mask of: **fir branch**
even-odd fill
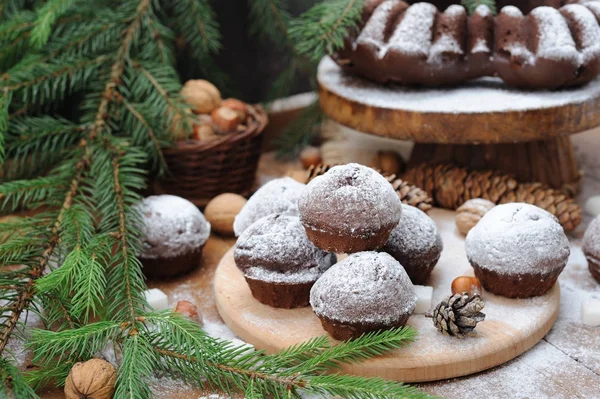
[[[291,20],[291,16],[287,10],[287,0],[249,0],[250,11],[249,16],[251,22],[250,29],[250,34],[258,37],[264,40],[270,40],[281,47],[288,44],[288,26]]]
[[[33,389],[37,390],[49,384],[52,384],[56,386],[63,386],[71,368],[74,365],[75,361],[66,361],[59,363],[50,363],[43,368],[39,367],[29,370],[25,373],[24,377],[27,382]]]
[[[74,198],[77,194],[84,170],[87,166],[88,162],[87,152],[85,150],[83,157],[77,164],[75,173],[71,181],[70,188],[66,193],[64,200],[56,217],[50,236],[38,262],[32,269],[30,275],[25,284],[24,288],[20,290],[12,308],[10,319],[0,328],[0,356],[4,352],[10,336],[14,330],[21,314],[30,304],[33,298],[35,291],[34,285],[36,280],[41,277],[54,251],[58,247],[61,232],[60,228],[66,210],[71,207]],[[85,141],[80,144],[85,148]]]
[[[361,16],[364,4],[364,0],[333,0],[319,3],[293,21],[290,26],[289,33],[292,41],[296,43],[296,50],[298,54],[305,55],[316,63],[327,54],[332,53],[343,46],[345,38],[350,31],[356,28]]]
[[[175,30],[182,35],[185,40],[191,47],[192,55],[198,60],[203,59],[211,54],[216,53],[221,47],[221,36],[214,12],[208,0],[176,0],[169,2],[173,10]]]
[[[95,323],[86,325],[74,330],[54,331],[38,329],[33,329],[31,339],[28,346],[34,349],[33,363],[44,366],[65,361],[72,361],[80,359],[86,360],[96,353],[106,348],[110,341],[117,338],[119,334],[123,331],[121,323],[110,321],[101,321]]]
[[[481,5],[484,5],[488,7],[493,14],[497,13],[496,1],[494,0],[461,0],[461,4],[466,8],[469,13],[469,14],[473,14],[477,8]]]
[[[52,27],[56,20],[67,12],[78,1],[74,0],[48,0],[38,11],[38,15],[35,22],[35,26],[31,32],[31,36],[30,38],[31,42],[35,48],[39,49],[46,44],[50,36]]]
[[[8,399],[18,399],[37,398],[37,396],[33,390],[23,378],[18,369],[10,363],[7,359],[0,357],[0,397]]]
[[[31,208],[36,208],[41,202],[50,203],[51,198],[64,191],[68,186],[69,182],[64,175],[57,175],[48,177],[40,177],[33,179],[6,182],[0,185],[0,199],[2,202],[0,205],[0,210],[8,210],[12,212],[20,207]]]
[[[123,353],[123,360],[119,370],[116,385],[116,390],[114,396],[117,398],[144,399],[151,397],[150,389],[146,380],[152,373],[152,362],[149,360],[153,358],[152,349],[146,338],[132,331],[130,336],[124,343],[122,351]]]
[[[58,101],[74,90],[82,88],[100,66],[109,60],[109,56],[101,55],[91,59],[84,58],[80,59],[66,56],[43,64],[38,56],[29,57],[17,64],[0,79],[0,89],[7,91],[19,91],[20,99],[25,102],[42,104],[48,101]]]
[[[0,98],[0,164],[4,163],[6,151],[5,150],[5,141],[8,128],[9,118],[9,107],[12,93],[6,90]]]

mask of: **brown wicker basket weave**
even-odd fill
[[[169,169],[169,174],[154,186],[156,192],[176,195],[187,199],[199,206],[203,206],[214,197],[225,192],[240,194],[246,196],[250,194],[255,181],[255,176],[260,155],[262,133],[268,122],[268,118],[261,106],[249,106],[249,116],[246,130],[224,136],[216,140],[205,143],[194,141],[182,141],[177,143],[176,147],[164,149],[163,153]]]

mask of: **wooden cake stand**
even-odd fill
[[[365,133],[403,140],[414,140],[416,144],[409,166],[428,161],[450,162],[476,169],[497,169],[513,174],[522,181],[541,181],[557,189],[567,184],[577,186],[580,176],[569,135],[587,130],[600,125],[600,79],[580,88],[550,92],[528,92],[507,88],[499,80],[491,78],[483,79],[455,88],[439,89],[408,88],[400,86],[382,86],[345,73],[327,56],[320,63],[318,73],[321,107],[330,118],[343,125]]]
[[[484,292],[486,320],[477,326],[478,336],[462,340],[444,336],[435,329],[431,320],[423,315],[412,315],[408,322],[419,334],[416,342],[387,356],[375,358],[361,363],[343,366],[342,372],[371,377],[380,377],[406,382],[417,382],[432,381],[472,374],[504,363],[526,351],[543,338],[553,325],[559,310],[560,289],[557,283],[545,296],[528,299],[508,299]],[[326,335],[311,307],[290,310],[273,308],[258,302],[252,295],[244,278],[235,265],[232,248],[222,259],[215,273],[214,283],[216,304],[221,316],[226,323],[241,339],[271,354],[314,337]],[[430,213],[442,233],[444,248],[440,260],[427,283],[434,287],[433,301],[434,305],[449,295],[452,279],[462,275],[472,275],[473,271],[466,258],[463,238],[455,231],[453,212],[434,208]]]

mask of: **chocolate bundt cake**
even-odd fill
[[[548,0],[498,1],[500,12],[495,17],[487,6],[479,6],[470,17],[458,1],[437,1],[412,4],[399,0],[370,0],[365,7],[362,28],[355,37],[348,38],[345,47],[332,57],[345,70],[378,82],[397,82],[402,84],[431,86],[455,84],[480,77],[497,76],[510,86],[533,89],[553,89],[584,84],[596,78],[600,73],[600,0]]]

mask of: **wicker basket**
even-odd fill
[[[245,131],[227,135],[217,140],[206,143],[190,141],[178,142],[176,147],[164,149],[163,152],[170,174],[154,186],[156,192],[176,195],[187,199],[199,206],[203,206],[214,197],[225,192],[236,193],[246,196],[250,194],[253,187],[260,154],[262,133],[268,121],[267,115],[260,106],[249,106],[249,120]]]

